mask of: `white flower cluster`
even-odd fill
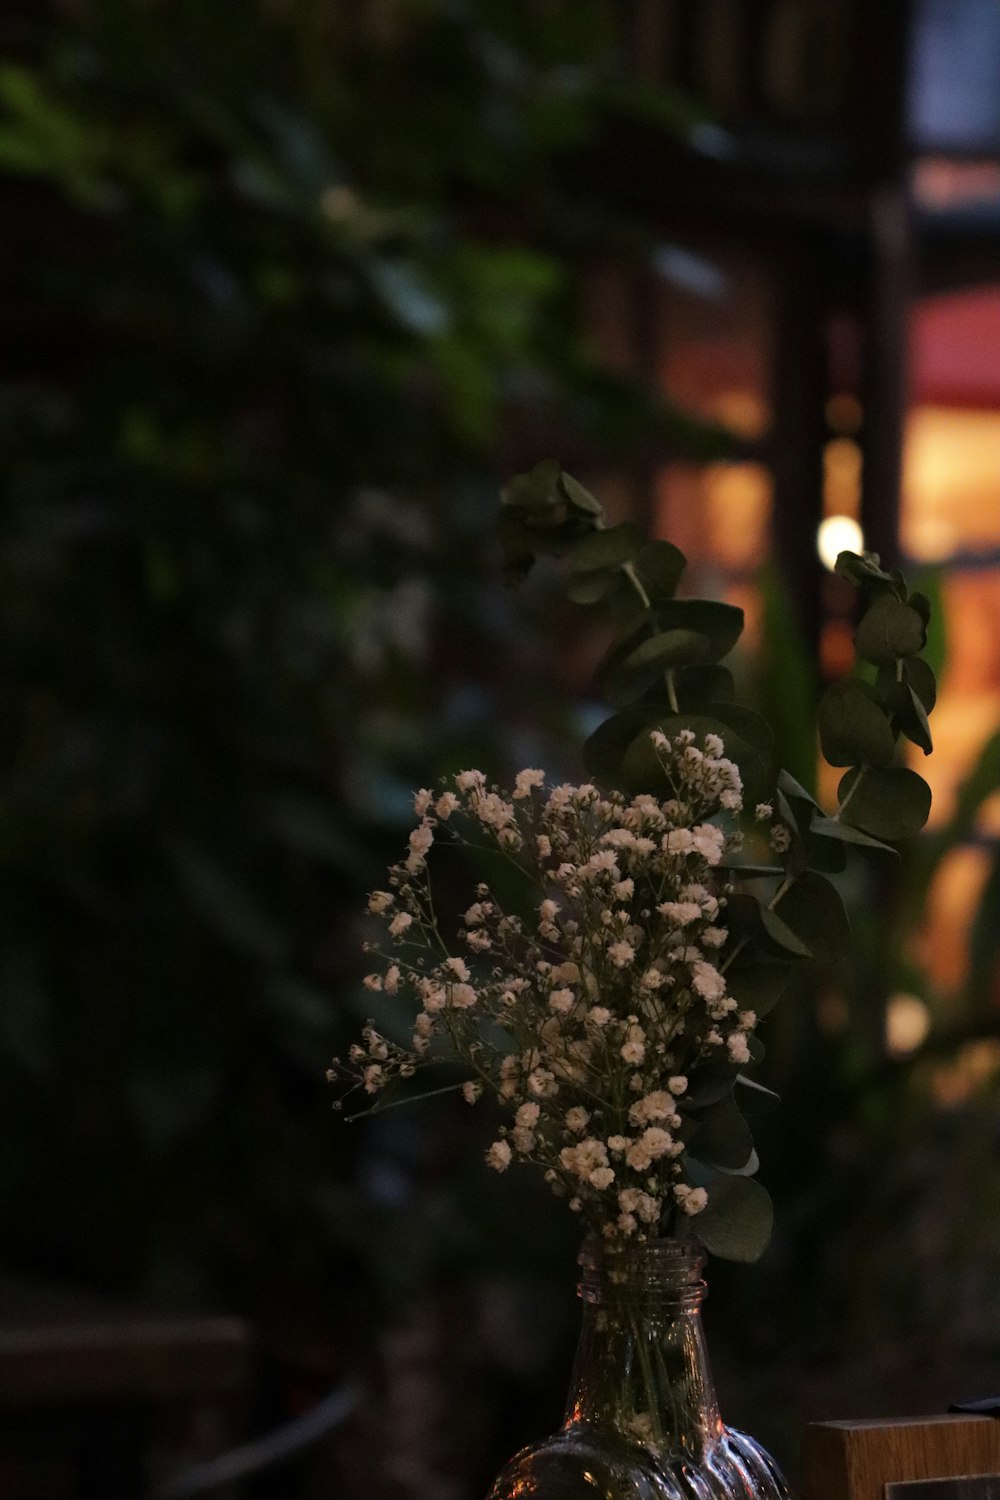
[[[330,1075],[377,1096],[390,1081],[444,1055],[460,1059],[473,1075],[462,1090],[470,1103],[489,1090],[511,1114],[486,1156],[491,1167],[502,1172],[518,1159],[538,1164],[555,1191],[609,1238],[645,1237],[677,1214],[696,1215],[706,1206],[706,1191],[686,1178],[684,1125],[689,1073],[709,1061],[733,1068],[747,1061],[755,1017],[726,993],[726,890],[719,867],[739,839],[723,825],[741,808],[741,780],[717,736],[707,735],[701,749],[689,730],[670,739],[656,730],[651,738],[672,797],[606,795],[592,785],[559,785],[546,792],[541,770],[523,770],[507,794],[475,770],[463,771],[441,792],[421,790],[414,801],[420,823],[410,836],[408,855],[369,900],[369,910],[386,925],[381,967],[366,978],[368,988],[407,998],[417,1010],[409,1047],[394,1046],[370,1024],[346,1061],[335,1063]],[[432,897],[427,855],[440,836],[502,852],[521,869],[535,908],[531,920],[505,911],[490,888],[481,884],[449,942],[442,933]]]

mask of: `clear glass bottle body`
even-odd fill
[[[488,1500],[692,1500],[788,1500],[787,1485],[773,1461],[753,1439],[723,1425],[718,1409],[699,1313],[705,1290],[702,1253],[692,1243],[664,1240],[635,1245],[613,1254],[592,1238],[581,1251],[583,1322],[564,1425],[554,1436],[515,1455],[497,1479]]]

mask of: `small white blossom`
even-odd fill
[[[545,776],[543,770],[525,769],[516,774],[513,795],[514,799],[522,799],[529,796],[532,788],[541,788],[544,784]]]
[[[510,1164],[512,1155],[511,1148],[505,1140],[500,1139],[494,1142],[489,1148],[486,1154],[486,1161],[493,1169],[499,1172],[506,1171]]]
[[[408,928],[412,925],[413,919],[412,915],[407,912],[398,912],[389,924],[389,933],[393,936],[399,936],[406,932]]]
[[[746,1038],[741,1032],[734,1032],[727,1039],[727,1049],[732,1060],[740,1065],[749,1062],[751,1056]]]
[[[392,893],[378,890],[371,893],[368,902],[368,910],[375,914],[382,914],[391,907],[395,899]]]
[[[629,942],[623,940],[610,945],[607,950],[607,955],[612,964],[618,968],[626,968],[634,962],[635,956],[635,950]]]

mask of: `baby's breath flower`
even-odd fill
[[[447,821],[461,806],[459,799],[450,791],[445,791],[437,800],[434,806],[435,813],[442,821]]]
[[[528,797],[533,788],[541,788],[544,784],[545,774],[542,770],[526,769],[519,772],[515,778],[515,784],[513,794],[514,799],[522,799]]]
[[[727,1049],[732,1060],[740,1065],[749,1062],[751,1056],[746,1038],[741,1032],[734,1032],[727,1039]]]
[[[609,960],[618,968],[626,968],[634,962],[635,956],[635,950],[629,942],[622,940],[608,946],[607,953]]]
[[[409,1043],[403,1048],[366,1025],[363,1040],[330,1070],[370,1096],[409,1076],[447,1043],[475,1076],[460,1087],[471,1104],[486,1090],[493,1092],[509,1120],[486,1154],[492,1169],[505,1172],[513,1160],[536,1162],[550,1186],[611,1240],[655,1232],[664,1214],[700,1212],[697,1191],[684,1185],[681,1095],[687,1095],[689,1074],[720,1048],[727,1061],[742,1062],[756,1017],[725,994],[725,977],[711,960],[729,937],[715,922],[731,888],[717,872],[737,839],[715,823],[721,808],[737,811],[742,790],[738,770],[724,755],[721,735],[658,737],[657,754],[676,794],[663,802],[648,792],[631,797],[568,783],[545,792],[543,772],[525,768],[506,792],[476,770],[460,771],[448,789],[414,795],[417,826],[410,832],[404,861],[390,870],[389,890],[372,892],[368,909],[387,920],[390,938],[407,942],[407,965],[385,956],[365,985],[416,1001]],[[463,956],[442,956],[431,874],[437,843],[449,840],[501,848],[532,882],[535,923],[505,910],[495,891],[481,881],[457,925]]]

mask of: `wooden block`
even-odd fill
[[[896,1482],[1000,1474],[1000,1419],[985,1416],[951,1415],[936,1417],[810,1424],[806,1429],[803,1448],[803,1500],[885,1500],[885,1485]]]

